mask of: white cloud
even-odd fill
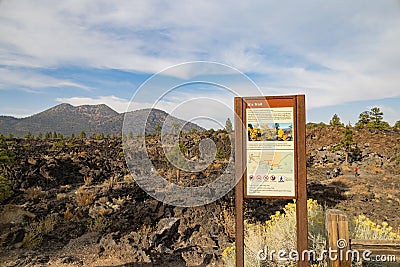
[[[42,67],[76,66],[83,67],[120,69],[154,73],[175,64],[192,60],[207,60],[223,62],[248,73],[255,73],[261,77],[257,82],[267,95],[271,90],[278,93],[307,93],[309,107],[327,106],[349,101],[374,99],[388,97],[399,97],[400,76],[396,73],[400,68],[400,52],[397,47],[400,42],[400,5],[395,1],[318,1],[314,0],[297,2],[287,1],[234,1],[230,3],[201,1],[194,2],[180,1],[71,1],[54,2],[50,0],[38,2],[14,0],[0,2],[0,64],[5,66]],[[10,78],[13,74],[0,77],[0,84],[14,84],[30,88],[37,88],[48,83],[62,86],[62,82],[41,78],[33,78],[23,82]],[[177,77],[188,78],[197,70],[170,74]]]
[[[13,88],[19,88],[25,91],[36,93],[39,93],[41,88],[56,87],[71,87],[78,88],[84,90],[91,90],[88,86],[83,85],[69,80],[59,79],[46,75],[40,74],[33,70],[20,69],[16,69],[12,70],[4,68],[0,68],[0,90],[4,89],[2,90]]]

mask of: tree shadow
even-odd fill
[[[307,197],[319,201],[317,202],[327,208],[331,208],[335,206],[342,201],[346,199],[345,192],[351,190],[348,186],[342,182],[338,181],[335,181],[327,185],[318,183],[312,183],[307,185]]]
[[[348,186],[342,182],[338,181],[335,181],[327,185],[318,183],[311,183],[307,185],[307,198],[310,199],[317,200],[319,204],[326,208],[330,208],[334,207],[339,203],[344,200],[346,200],[345,192],[351,190]],[[264,221],[269,220],[271,215],[275,214],[276,211],[282,211],[285,206],[289,203],[293,203],[293,200],[275,199],[244,199],[244,219],[250,222],[260,221]]]

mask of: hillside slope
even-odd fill
[[[23,137],[29,132],[35,136],[40,132],[43,134],[47,132],[56,132],[68,137],[73,133],[78,136],[82,131],[89,135],[102,133],[106,135],[120,135],[122,130],[124,115],[130,118],[132,133],[135,135],[139,134],[139,129],[143,128],[147,118],[146,133],[151,134],[155,132],[155,128],[158,124],[162,126],[165,120],[169,115],[165,112],[161,110],[155,109],[150,110],[148,109],[132,111],[127,113],[118,113],[105,104],[95,105],[91,105],[73,106],[69,104],[61,104],[29,117],[19,119],[5,116],[0,116],[0,133],[6,136],[10,134],[16,136]],[[172,122],[179,125],[185,125],[184,130],[188,131],[195,129],[200,131],[204,129],[193,123],[188,123],[175,117],[171,117]]]

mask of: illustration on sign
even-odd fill
[[[293,121],[293,107],[288,107],[266,108],[262,106],[253,106],[246,109],[247,137],[247,186],[246,191],[248,196],[291,196],[295,197],[294,144]]]

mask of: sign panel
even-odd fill
[[[244,212],[244,198],[275,198],[296,199],[297,251],[308,251],[307,193],[306,187],[307,181],[306,167],[305,116],[305,95],[296,95],[294,96],[271,96],[249,97],[235,97],[235,146],[235,174],[241,181],[235,186],[236,234],[236,266],[241,267],[245,266],[244,255],[244,226],[243,222]],[[300,267],[308,267],[308,261],[306,257],[296,264]]]
[[[294,118],[295,114],[293,101],[280,101],[277,99],[260,99],[258,100],[245,100],[246,105],[245,114],[245,120],[247,127],[246,154],[246,162],[245,197],[279,197],[296,198],[295,136],[295,122]]]

